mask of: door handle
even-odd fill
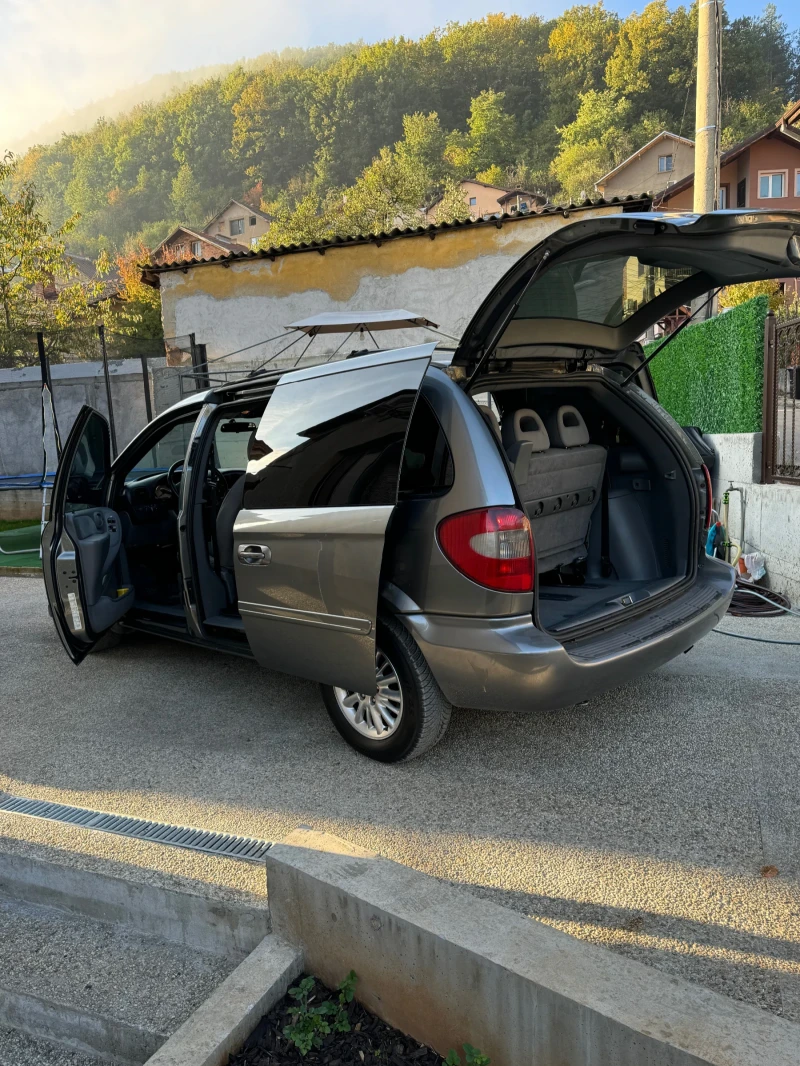
[[[245,544],[239,547],[237,554],[239,561],[245,565],[267,565],[271,560],[271,550],[267,545]]]

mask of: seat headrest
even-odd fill
[[[493,410],[488,405],[480,404],[476,404],[476,406],[494,434],[500,439],[501,433],[500,424]]]
[[[589,431],[581,414],[574,406],[564,405],[548,417],[548,429],[554,447],[567,449],[586,445],[590,443]]]
[[[550,446],[550,441],[548,433],[540,416],[533,409],[519,409],[504,415],[502,422],[502,438],[504,447],[509,451],[514,445],[528,441],[531,445],[531,452],[537,453],[546,451]]]

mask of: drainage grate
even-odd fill
[[[262,862],[271,842],[241,836],[155,822],[149,820],[112,814],[46,801],[13,796],[0,792],[0,811],[36,817],[123,836],[202,852],[253,863]]]

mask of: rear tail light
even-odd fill
[[[705,529],[707,530],[711,527],[712,521],[713,499],[713,493],[710,472],[706,465],[702,463],[702,471],[705,479],[706,493],[706,506]]]
[[[530,523],[525,514],[513,507],[492,507],[452,515],[442,520],[437,529],[438,542],[447,559],[460,571],[477,583],[494,590],[513,592],[528,592],[533,591],[534,557]]]

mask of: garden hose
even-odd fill
[[[785,613],[800,614],[791,608],[790,601],[779,593],[764,589],[757,590],[737,576],[734,594],[727,613],[737,617],[770,617],[779,616]]]
[[[800,617],[800,611],[791,607],[790,601],[780,594],[766,589],[755,589],[737,576],[734,594],[727,612],[733,616],[751,618],[775,617],[787,613]],[[800,646],[800,641],[780,640],[746,635],[715,628],[713,631],[722,635],[762,643],[791,646]]]

